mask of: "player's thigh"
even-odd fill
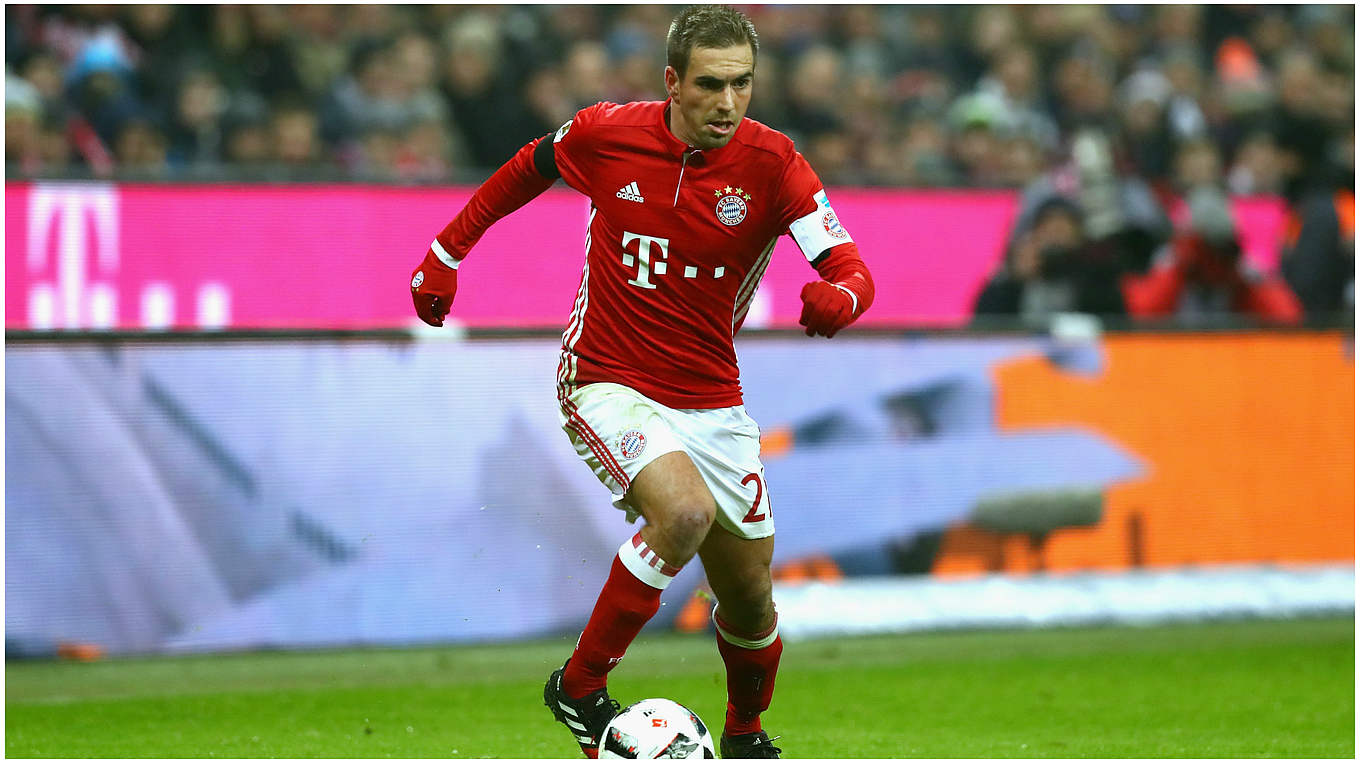
[[[626,494],[626,501],[645,517],[648,523],[657,526],[673,526],[705,532],[713,520],[716,507],[714,500],[701,474],[688,454],[683,451],[672,451],[655,458],[637,474]]]
[[[771,565],[774,541],[773,536],[754,539],[744,538],[715,525],[698,551],[710,586],[719,603],[718,613],[727,624],[739,631],[752,633],[769,628],[774,622],[774,609],[772,599]]]
[[[672,429],[673,420],[664,415],[665,408],[627,387],[613,383],[594,383],[580,387],[561,400],[562,426],[580,458],[613,495],[613,503],[627,513],[630,522],[641,514],[654,524],[668,521],[673,512],[698,510],[713,519],[713,498],[680,439]]]
[[[696,465],[717,505],[716,524],[734,535],[748,539],[771,537],[775,531],[772,507],[760,458],[760,429],[740,406],[708,410],[665,410],[664,414],[671,423],[671,428]]]

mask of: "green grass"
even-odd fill
[[[1354,757],[1354,623],[1350,618],[1184,626],[926,634],[793,642],[786,647],[776,698],[764,722],[790,757]],[[542,682],[571,650],[570,638],[550,642],[415,650],[359,650],[123,660],[94,663],[11,663],[6,666],[6,754],[10,757],[580,757],[572,740],[541,705]],[[719,731],[725,702],[720,661],[710,638],[666,635],[640,639],[611,680],[611,692],[623,702],[664,695],[693,707]]]

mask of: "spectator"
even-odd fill
[[[1177,151],[1174,162],[1174,181],[1182,196],[1187,196],[1196,189],[1218,187],[1222,174],[1222,163],[1215,143],[1208,139],[1198,139],[1183,143]]]
[[[289,39],[290,26],[285,6],[260,4],[245,6],[249,30],[244,47],[232,67],[244,72],[247,88],[268,100],[286,97],[299,97],[303,88]]]
[[[1279,63],[1279,104],[1273,115],[1277,158],[1284,197],[1289,206],[1281,263],[1282,273],[1310,316],[1326,319],[1354,311],[1353,285],[1354,267],[1353,130],[1340,133],[1325,85],[1326,75],[1314,53],[1300,48],[1284,52]]]
[[[950,159],[948,133],[941,125],[939,120],[922,115],[915,118],[908,124],[905,136],[902,141],[903,161],[903,185],[946,186],[958,184],[959,180]]]
[[[1145,179],[1154,182],[1167,176],[1170,170],[1175,139],[1172,133],[1166,108],[1171,96],[1171,85],[1160,71],[1154,68],[1138,70],[1121,84],[1120,91],[1122,139],[1125,152],[1135,172]]]
[[[1282,118],[1277,132],[1278,154],[1288,209],[1281,264],[1282,273],[1310,317],[1326,319],[1341,317],[1348,320],[1354,312],[1354,197],[1352,184],[1354,174],[1353,131],[1350,137],[1351,153],[1341,153],[1350,165],[1332,166],[1324,145],[1326,129],[1318,120],[1305,118]]]
[[[965,185],[986,187],[1002,185],[1005,176],[1004,144],[1013,130],[1006,104],[998,94],[983,92],[969,94],[956,101],[949,111],[949,123],[951,131],[950,154],[956,175]]]
[[[526,104],[535,134],[544,134],[555,130],[563,123],[571,119],[576,110],[574,104],[567,91],[562,75],[555,69],[544,69],[532,74],[525,88]]]
[[[1099,252],[1098,259],[1109,259],[1119,271],[1144,271],[1158,248],[1171,237],[1171,225],[1163,206],[1149,185],[1138,177],[1120,170],[1110,142],[1100,130],[1081,130],[1073,137],[1070,157],[1056,168],[1044,174],[1023,189],[1017,218],[1009,238],[1009,246],[1014,247],[1022,234],[1033,226],[1038,210],[1058,198],[1068,200],[1082,210],[1085,235]]]
[[[943,9],[933,6],[921,5],[910,7],[908,20],[909,32],[902,68],[891,81],[892,97],[906,110],[932,111],[945,108],[963,80],[962,69],[952,49],[949,24]]]
[[[1224,194],[1216,188],[1204,186],[1191,190],[1188,198],[1189,222],[1179,230],[1147,274],[1127,276],[1122,286],[1130,315],[1142,320],[1176,317],[1183,324],[1212,322],[1228,314],[1236,314],[1275,324],[1295,324],[1302,318],[1302,310],[1297,299],[1283,281],[1257,272],[1243,260],[1235,223]]]
[[[423,182],[436,182],[447,181],[453,165],[450,161],[452,138],[442,119],[430,119],[413,124],[400,139],[394,166],[398,178],[404,181]]]
[[[93,154],[105,150],[128,120],[142,113],[143,108],[130,84],[129,77],[132,65],[117,34],[113,32],[105,32],[91,39],[81,48],[67,73],[68,88],[71,94],[77,117],[92,130],[92,134],[77,138],[85,144],[79,146],[88,159],[94,161]]]
[[[329,144],[342,148],[377,129],[394,129],[403,126],[408,116],[401,104],[402,84],[389,48],[378,42],[369,42],[357,47],[351,60],[350,74],[338,82],[322,112],[323,136]]]
[[[189,11],[181,6],[162,4],[136,4],[123,7],[124,27],[133,48],[136,64],[133,77],[138,98],[157,114],[172,112],[180,78],[185,68],[199,68],[207,63],[201,53],[203,41],[187,17]]]
[[[222,123],[228,104],[227,94],[213,73],[206,69],[187,72],[178,86],[169,138],[171,146],[170,151],[173,162],[177,165],[194,168],[217,165],[223,156],[225,137]]]
[[[40,136],[41,130],[41,99],[37,89],[23,79],[7,71],[5,87],[5,160],[8,165],[16,165],[30,172],[36,171],[41,164]]]
[[[988,75],[980,81],[976,91],[983,93],[989,93],[999,97],[1007,112],[1006,120],[1017,134],[1048,152],[1056,151],[1058,139],[1057,124],[1043,112],[1037,56],[1030,46],[1013,42],[998,51]]]
[[[802,53],[792,65],[789,81],[788,115],[798,139],[811,140],[823,135],[843,131],[844,125],[840,117],[843,95],[841,87],[842,71],[840,55],[828,45],[817,45]],[[813,163],[813,167],[820,173],[830,168]]]
[[[1234,195],[1254,195],[1278,193],[1280,189],[1279,171],[1273,136],[1267,130],[1257,130],[1246,137],[1239,146],[1236,154],[1231,163],[1226,180],[1228,188]]]
[[[310,109],[298,104],[285,104],[276,109],[271,120],[271,139],[274,146],[273,161],[286,170],[322,166],[323,162],[317,117]]]
[[[114,152],[118,166],[132,176],[147,179],[157,179],[166,177],[169,169],[167,158],[167,139],[151,121],[146,119],[135,119],[128,122],[120,132],[115,143]]]
[[[603,44],[594,40],[580,40],[570,45],[565,55],[562,67],[564,84],[574,111],[599,101],[608,99],[607,85],[610,75],[607,50]]]
[[[1021,132],[1003,143],[1001,147],[1001,169],[1000,181],[1005,187],[1018,188],[1026,187],[1042,176],[1047,165],[1045,151],[1038,141],[1025,132]]]
[[[225,160],[231,165],[247,171],[252,174],[263,168],[273,158],[272,137],[269,121],[264,113],[248,115],[232,121],[228,127],[225,148]]]
[[[1054,104],[1054,115],[1059,126],[1065,133],[1070,134],[1080,128],[1093,127],[1108,129],[1113,115],[1113,74],[1110,63],[1094,45],[1090,42],[1079,46],[1058,62],[1053,74]]]
[[[32,87],[39,99],[39,117],[45,120],[64,121],[69,111],[69,107],[65,99],[66,95],[61,64],[55,55],[45,50],[38,50],[27,60],[22,69],[23,82]]]
[[[1053,196],[1035,211],[1032,225],[1019,233],[1007,254],[1001,270],[987,282],[975,302],[974,317],[1002,316],[1019,317],[1025,324],[1047,327],[1051,317],[1059,313],[1077,312],[1101,315],[1124,315],[1125,307],[1118,285],[1119,266],[1100,249],[1091,245],[1085,231],[1084,215],[1078,204],[1060,196]]]
[[[342,6],[318,4],[300,4],[289,7],[294,31],[291,42],[293,58],[304,98],[311,102],[319,102],[327,95],[333,83],[345,75],[348,62],[346,42],[343,38]]]
[[[469,158],[476,166],[494,168],[526,142],[542,134],[539,129],[543,126],[532,118],[514,88],[501,55],[502,47],[498,31],[489,17],[474,13],[463,17],[458,25],[450,29],[446,46],[447,56],[442,85],[448,107],[466,145]],[[606,78],[601,76],[588,81],[601,82]],[[572,81],[572,72],[567,73],[567,82]]]
[[[629,102],[637,100],[657,100],[665,98],[663,83],[657,72],[664,64],[659,58],[657,51],[664,50],[665,39],[658,37],[658,30],[667,30],[669,22],[665,5],[625,5],[605,41],[605,47],[609,54],[610,83],[608,99],[617,102]]]

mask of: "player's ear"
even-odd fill
[[[664,82],[668,96],[673,99],[677,96],[681,79],[677,71],[673,66],[667,65],[664,72]]]

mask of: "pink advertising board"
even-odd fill
[[[469,198],[472,187],[138,185],[12,182],[6,184],[6,326],[11,329],[378,328],[416,325],[408,294],[409,275],[432,238]],[[967,322],[974,297],[1000,259],[1005,238],[1017,208],[1017,195],[1009,192],[883,190],[832,188],[827,192],[872,269],[878,300],[861,322],[881,326],[958,326]],[[565,324],[580,277],[588,202],[570,189],[555,188],[491,228],[463,266],[453,317],[471,327],[557,327]],[[795,327],[801,305],[797,293],[815,275],[788,236],[781,239],[746,324],[750,327]],[[1283,211],[1275,199],[1247,199],[1236,203],[1249,258],[1267,270],[1275,268]]]

